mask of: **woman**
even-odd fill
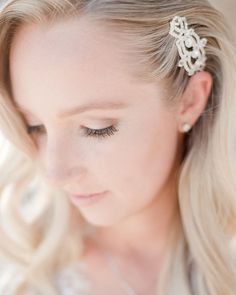
[[[236,92],[234,47],[231,42],[231,33],[222,15],[205,0],[140,1],[72,0],[12,0],[3,5],[0,16],[0,68],[1,74],[0,127],[8,142],[7,156],[1,165],[1,255],[4,266],[1,282],[1,294],[162,294],[192,294],[211,295],[234,294],[236,285],[233,244],[236,210],[235,198],[236,178],[234,161]]]

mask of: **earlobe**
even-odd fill
[[[182,129],[183,123],[187,122],[190,126],[194,125],[201,115],[206,107],[208,100],[212,87],[212,78],[211,74],[205,71],[197,73],[189,79],[189,81],[184,93],[181,99],[179,111],[179,118],[180,130]]]

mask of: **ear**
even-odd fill
[[[205,71],[201,71],[192,76],[189,81],[184,93],[183,94],[180,101],[178,111],[178,118],[179,130],[182,130],[182,126],[185,122],[193,126],[204,111],[205,107],[206,107],[211,90],[213,81],[211,74]]]

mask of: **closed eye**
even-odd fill
[[[81,127],[83,128],[85,132],[84,131],[85,136],[91,136],[100,137],[104,137],[114,135],[114,133],[118,131],[118,129],[113,125],[102,129],[92,129],[85,127]]]
[[[103,138],[107,136],[111,136],[114,135],[115,132],[120,131],[113,125],[110,126],[102,129],[93,129],[83,126],[82,128],[84,131],[84,136],[94,137],[101,138],[99,137]],[[31,135],[34,134],[43,134],[45,131],[45,129],[43,125],[40,125],[30,126],[28,124],[27,129],[27,133]]]

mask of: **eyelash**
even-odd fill
[[[87,136],[92,137],[103,138],[107,136],[110,136],[115,135],[113,134],[119,130],[113,125],[102,129],[91,129],[86,127],[82,127],[85,131],[84,135]]]
[[[111,136],[114,135],[115,132],[120,131],[113,125],[102,129],[91,129],[83,126],[84,134],[87,137],[92,137],[103,138],[107,136]],[[41,125],[37,125],[39,126],[27,126],[27,133],[30,134],[39,134],[43,132],[42,129]]]

